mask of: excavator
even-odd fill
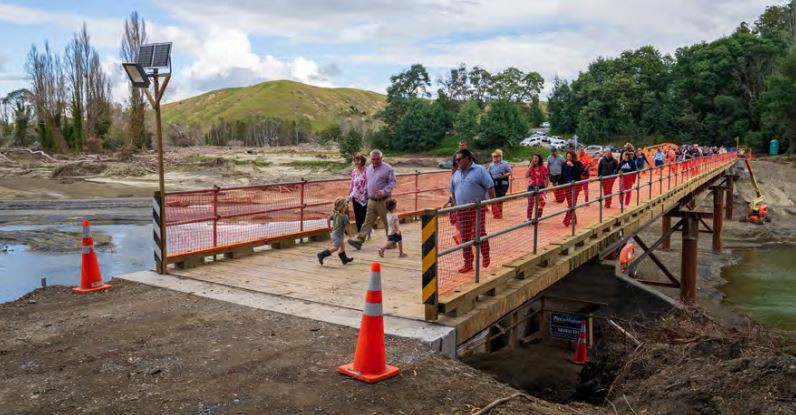
[[[760,190],[759,186],[754,174],[750,161],[753,157],[751,151],[748,149],[738,149],[739,158],[744,159],[752,183],[756,193],[756,197],[748,202],[747,216],[741,220],[743,222],[752,223],[761,225],[772,220],[768,215],[768,205],[764,202],[766,201],[765,197]]]

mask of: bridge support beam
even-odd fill
[[[731,175],[727,175],[727,186],[725,194],[725,200],[726,220],[732,220],[733,216],[733,208],[734,190],[734,186],[735,176]]]
[[[712,232],[713,230],[712,247],[714,253],[722,253],[722,244],[724,212],[724,200],[726,187],[717,186],[712,188],[713,196],[713,205],[714,209],[713,214],[713,221]]]
[[[680,298],[683,303],[689,305],[695,304],[696,300],[696,285],[698,257],[698,248],[699,220],[698,215],[692,214],[688,215],[684,215],[683,221],[682,244],[681,267],[681,285]]]
[[[667,235],[671,227],[671,218],[668,214],[663,216],[661,222],[662,226],[661,233],[663,235]],[[661,250],[667,252],[671,250],[671,236],[665,236],[662,242],[661,246]]]

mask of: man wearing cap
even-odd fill
[[[464,205],[482,200],[486,197],[495,198],[494,182],[487,171],[481,166],[474,163],[472,153],[466,149],[461,149],[455,154],[458,167],[457,171],[452,175],[450,188],[453,205]],[[475,238],[476,207],[459,210],[457,222],[462,242],[466,242]],[[461,273],[472,272],[474,257],[471,245],[463,249],[464,266],[457,271]],[[481,254],[483,258],[482,265],[485,269],[490,263],[490,250],[488,240],[480,243]],[[479,220],[480,224],[479,235],[486,235],[486,220],[485,209],[480,209]]]
[[[561,180],[562,169],[564,162],[564,158],[557,153],[557,149],[554,145],[551,149],[551,155],[547,159],[547,169],[548,167],[550,181],[552,186],[557,186]],[[564,200],[564,196],[559,189],[554,192],[557,203],[562,203]]]
[[[360,251],[364,241],[376,222],[380,218],[386,230],[387,228],[387,213],[386,202],[396,184],[396,178],[392,166],[382,161],[383,153],[379,150],[375,149],[370,152],[371,162],[366,171],[367,182],[366,184],[368,201],[366,215],[364,221],[360,230],[356,237],[348,240],[348,244]]]

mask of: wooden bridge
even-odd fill
[[[400,177],[393,195],[401,208],[404,247],[409,257],[398,259],[396,251],[388,251],[383,259],[376,253],[386,240],[382,229],[375,230],[360,252],[348,247],[347,251],[356,261],[344,267],[336,257],[327,258],[323,267],[318,262],[315,254],[329,246],[325,220],[335,195],[347,194],[347,181],[301,182],[275,185],[166,194],[166,257],[170,275],[315,303],[358,310],[363,308],[371,261],[381,262],[385,315],[455,327],[456,344],[461,344],[512,313],[581,265],[613,255],[641,229],[663,217],[662,239],[647,246],[638,240],[644,250],[628,268],[631,273],[642,259],[655,256],[651,251],[667,243],[674,231],[682,230],[684,262],[679,279],[666,270],[672,281],[661,284],[681,287],[682,302],[694,302],[696,273],[696,239],[700,221],[711,218],[715,244],[719,250],[723,216],[731,216],[733,176],[727,172],[737,160],[733,152],[644,170],[626,187],[624,177],[617,177],[611,193],[603,194],[602,178],[590,178],[574,185],[547,189],[544,193],[525,193],[524,165],[516,167],[509,196],[470,205],[441,209],[446,199],[450,172],[420,173]],[[485,212],[485,233],[468,241],[459,239],[464,211]],[[462,251],[490,243],[489,265],[475,248],[475,269],[462,273]],[[703,211],[696,209],[704,197],[713,192],[714,210]],[[528,209],[528,202],[546,198],[543,215]],[[565,192],[576,196],[577,203],[570,207],[560,201]],[[568,211],[576,214],[577,222],[565,227],[561,222]],[[605,200],[613,197],[613,207],[605,208]],[[503,217],[494,219],[496,204]]]

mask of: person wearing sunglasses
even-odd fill
[[[456,152],[457,171],[452,175],[450,188],[453,205],[464,205],[496,197],[494,182],[485,168],[473,162],[472,153],[466,149],[461,149]],[[457,222],[461,241],[466,242],[475,238],[476,207],[473,207],[457,211]],[[474,256],[471,245],[463,249],[464,265],[458,270],[461,274],[473,271]],[[489,242],[484,241],[480,244],[483,268],[487,268],[491,262]],[[480,209],[480,227],[478,231],[481,236],[486,235],[486,209]]]

